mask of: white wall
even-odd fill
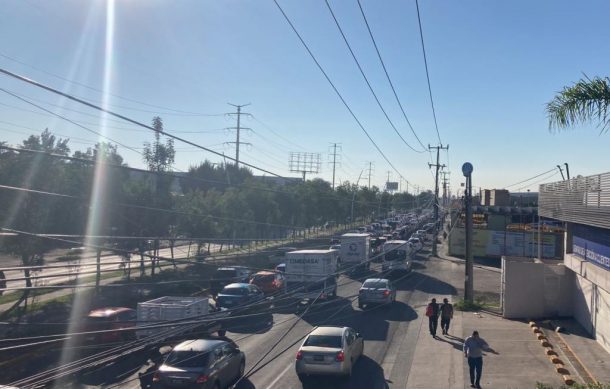
[[[529,258],[503,257],[502,261],[503,283],[503,316],[507,318],[515,318],[533,319],[564,316],[571,316],[573,312],[574,278],[573,273],[568,271],[562,264],[549,264],[536,261]]]

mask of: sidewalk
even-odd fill
[[[483,371],[481,382],[481,388],[535,388],[537,381],[559,389],[564,383],[560,375],[555,372],[553,365],[546,356],[542,347],[532,332],[527,323],[503,319],[494,315],[483,313],[464,312],[456,311],[449,331],[450,335],[438,335],[438,339],[433,339],[429,333],[425,307],[421,307],[418,311],[419,335],[411,368],[406,387],[410,389],[421,388],[470,388],[468,365],[462,350],[462,341],[476,329],[496,353],[485,352]],[[442,333],[439,327],[438,334]]]

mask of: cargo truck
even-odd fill
[[[225,333],[221,325],[221,318],[229,316],[229,312],[213,312],[208,298],[196,297],[183,297],[166,296],[137,304],[137,326],[136,337],[139,339],[152,336],[158,336],[161,340],[165,339],[169,329],[184,328],[184,332],[178,331],[172,333],[172,337],[193,331],[202,332],[210,334],[217,331],[221,337]],[[205,316],[210,315],[208,318],[211,320],[211,312],[216,320],[204,321],[202,325],[197,327],[183,325],[169,326],[164,326],[165,323],[172,322],[179,324],[181,320],[186,319],[193,318],[193,321],[202,320]]]
[[[337,280],[336,276],[337,266],[337,258],[338,254],[337,250],[299,250],[290,252],[286,254],[286,265],[285,280],[287,293],[299,301],[311,302],[315,301],[326,300],[336,296],[337,290]]]
[[[369,256],[370,258],[370,235],[365,233],[346,233],[341,236],[341,242],[340,255],[342,268],[349,269],[349,272],[358,272],[366,270],[370,267]]]

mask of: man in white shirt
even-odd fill
[[[482,360],[483,350],[489,349],[489,347],[485,340],[480,337],[478,331],[473,331],[472,335],[465,340],[463,347],[465,357],[468,359],[471,387],[474,388],[480,388],[480,381],[482,372],[483,358]]]

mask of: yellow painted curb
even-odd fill
[[[553,348],[553,347],[547,340],[543,340],[541,341],[540,341],[542,346],[546,348]]]
[[[533,331],[534,333],[539,334],[543,334],[543,332],[538,328],[534,328]]]
[[[564,381],[565,384],[569,386],[573,385],[575,382],[571,377],[570,375],[563,375],[562,377]]]
[[[547,348],[546,351],[546,355],[549,356],[556,356],[559,354],[553,350],[549,348]]]
[[[536,322],[532,321],[530,321],[529,324],[530,327],[534,327],[537,326]]]
[[[547,340],[546,336],[542,334],[538,334],[537,339],[540,340]]]
[[[559,358],[556,356],[552,356],[549,358],[552,363],[558,365],[563,365],[563,361]]]

